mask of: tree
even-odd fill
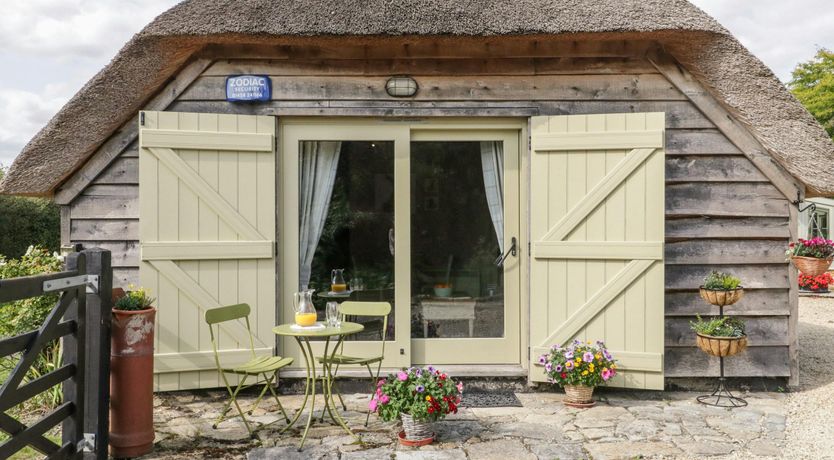
[[[830,136],[834,139],[834,52],[824,48],[820,48],[814,58],[806,62],[798,64],[792,73],[792,79],[788,84],[791,91],[827,131]]]

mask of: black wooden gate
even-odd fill
[[[68,255],[64,272],[35,276],[0,280],[0,303],[40,296],[46,294],[60,292],[60,299],[39,329],[0,340],[0,358],[17,353],[21,355],[17,365],[0,388],[0,428],[12,437],[0,445],[0,458],[7,458],[28,445],[51,458],[107,458],[108,434],[110,325],[112,278],[109,250],[91,249]],[[7,414],[10,409],[58,384],[62,384],[63,402],[49,413],[28,426]],[[61,366],[21,386],[24,377],[44,347],[57,339],[62,339],[63,357]],[[62,423],[62,440],[60,445],[47,438],[43,434]]]

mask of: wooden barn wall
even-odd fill
[[[139,285],[139,172],[138,143],[135,141],[130,143],[106,169],[92,181],[70,205],[63,207],[62,218],[62,244],[75,243],[82,244],[85,248],[98,247],[110,250],[112,254],[112,266],[114,270],[113,286],[126,288],[130,284]]]
[[[216,60],[166,109],[171,111],[254,114],[285,116],[313,115],[378,116],[518,116],[661,111],[667,112],[666,209],[666,377],[717,376],[719,363],[697,350],[689,324],[696,314],[717,314],[697,296],[697,288],[704,275],[714,268],[740,275],[749,293],[740,303],[726,310],[747,320],[750,346],[746,354],[730,359],[725,371],[732,376],[790,376],[789,356],[791,299],[789,273],[783,252],[790,235],[790,204],[767,179],[717,128],[645,58],[620,57],[536,57],[449,59],[248,59]],[[65,240],[112,249],[117,284],[138,283],[138,162],[135,141],[65,209]],[[269,74],[273,81],[273,102],[254,104],[230,104],[224,100],[224,81],[227,74]],[[383,92],[386,79],[393,74],[412,74],[421,87],[416,99],[392,99]]]

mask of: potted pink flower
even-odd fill
[[[593,395],[594,388],[604,384],[617,374],[617,366],[615,360],[602,341],[597,341],[594,345],[590,342],[585,343],[576,340],[569,345],[564,347],[557,345],[553,346],[549,353],[541,355],[539,359],[539,365],[543,366],[549,381],[563,387],[566,393],[565,404],[576,407],[589,407],[594,404]]]
[[[809,240],[799,239],[797,243],[791,242],[786,254],[801,272],[810,276],[817,276],[826,272],[829,268],[834,260],[834,241],[818,237]]]
[[[420,446],[429,444],[436,438],[432,428],[432,423],[443,418],[450,413],[457,413],[461,403],[463,384],[455,381],[446,374],[428,365],[427,368],[414,367],[402,370],[378,381],[376,390],[369,404],[369,410],[377,413],[385,421],[401,420],[403,429],[399,434],[400,443],[409,446]]]

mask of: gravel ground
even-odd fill
[[[787,430],[788,448],[784,454],[786,458],[818,459],[827,458],[834,458],[834,298],[800,297],[798,330],[800,345],[800,389],[789,395],[787,402]]]

